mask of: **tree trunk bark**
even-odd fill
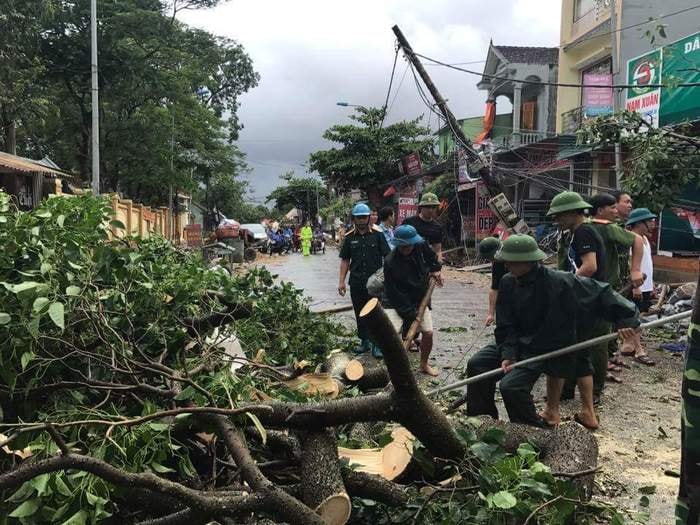
[[[16,155],[16,123],[13,118],[5,123],[4,129],[5,139],[5,151],[13,155]]]
[[[344,525],[349,519],[352,505],[344,485],[339,463],[336,436],[328,430],[300,432],[299,437],[302,444],[301,467],[300,472],[302,501],[318,513],[327,525]]]
[[[376,298],[369,301],[359,315],[364,318],[372,340],[381,347],[394,391],[391,396],[397,413],[396,420],[406,427],[435,457],[447,459],[460,459],[464,457],[466,450],[445,415],[422,392],[417,383],[401,339],[394,329],[392,324]]]

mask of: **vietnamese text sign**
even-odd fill
[[[404,166],[404,170],[405,174],[411,176],[420,175],[422,172],[422,168],[419,154],[416,152],[409,154],[405,156],[403,160]]]
[[[475,235],[479,241],[492,234],[497,224],[499,219],[489,206],[489,198],[488,194],[482,195],[486,192],[479,191],[481,186],[483,186],[482,182],[477,182],[476,201]]]
[[[613,112],[613,91],[611,87],[613,78],[612,74],[590,73],[583,74],[583,84],[587,86],[609,86],[607,87],[583,87],[583,104],[586,117],[594,117],[609,114]]]
[[[700,82],[700,33],[696,33],[629,61],[627,69],[627,83],[634,86],[627,89],[626,109],[645,115],[654,126],[663,126],[700,118],[700,86],[678,86],[678,84],[690,84]],[[651,84],[663,84],[667,87],[660,88],[647,87]]]
[[[407,218],[414,216],[418,213],[418,200],[416,192],[412,193],[404,193],[399,196],[398,205],[398,209],[397,226],[401,224]]]

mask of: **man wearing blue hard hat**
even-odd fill
[[[405,336],[417,316],[417,310],[428,288],[430,277],[435,278],[438,285],[442,286],[441,267],[436,254],[419,234],[413,226],[403,224],[394,231],[394,250],[384,261],[384,282],[386,301],[385,308],[388,316],[397,331]],[[420,324],[421,337],[420,350],[420,372],[436,377],[439,373],[428,363],[433,344],[433,326],[431,309],[427,307]]]
[[[375,226],[370,226],[369,221],[371,210],[365,203],[357,203],[352,210],[353,227],[345,235],[340,251],[341,259],[338,292],[342,297],[347,293],[346,280],[349,271],[350,294],[355,314],[360,345],[356,350],[357,354],[371,350],[376,357],[381,356],[381,350],[370,342],[368,332],[364,322],[359,316],[359,312],[371,298],[367,290],[367,282],[370,276],[383,266],[384,258],[391,251],[381,230]]]

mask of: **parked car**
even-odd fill
[[[251,224],[242,224],[241,229],[246,231],[247,239],[246,246],[257,249],[261,252],[266,252],[269,247],[269,239],[265,229],[261,224],[253,223]]]

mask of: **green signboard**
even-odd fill
[[[628,61],[627,72],[627,83],[635,87],[627,88],[626,109],[644,114],[654,126],[663,126],[700,118],[700,86],[690,87],[673,87],[678,84],[700,82],[700,32],[687,37]],[[647,86],[662,83],[670,87],[656,88]]]

